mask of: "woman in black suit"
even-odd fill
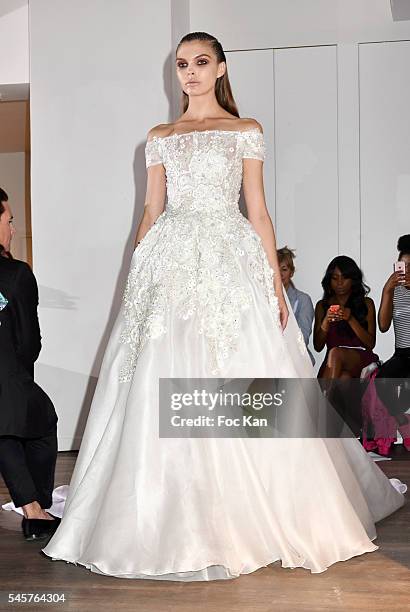
[[[37,313],[38,299],[37,283],[31,269],[26,263],[13,259],[9,253],[11,240],[14,232],[12,225],[13,218],[8,203],[8,195],[0,188],[0,470],[15,505],[22,508],[24,515],[22,523],[23,533],[27,540],[47,538],[56,528],[59,520],[44,511],[51,506],[55,466],[57,454],[56,415],[52,402],[42,389],[33,381],[34,363],[38,357],[41,347],[41,338]]]

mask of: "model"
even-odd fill
[[[182,39],[176,50],[176,71],[184,93],[184,112],[176,122],[150,129],[145,153],[148,172],[146,207],[139,229],[122,307],[110,337],[74,473],[62,522],[43,552],[51,558],[80,564],[96,572],[119,577],[176,580],[205,580],[233,578],[280,560],[283,567],[302,567],[322,573],[329,565],[376,549],[374,523],[402,506],[405,501],[355,439],[160,438],[158,432],[158,378],[314,377],[310,358],[281,284],[273,227],[266,208],[263,186],[264,135],[258,121],[240,118],[231,93],[222,44],[206,33],[190,33]],[[238,201],[242,180],[249,219],[239,212]]]

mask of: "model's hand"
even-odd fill
[[[279,300],[280,320],[283,332],[285,329],[288,321],[289,313],[285,300],[283,298]]]

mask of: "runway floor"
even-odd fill
[[[278,562],[251,574],[233,580],[202,583],[180,583],[143,580],[127,580],[96,575],[79,566],[49,560],[40,551],[45,543],[25,542],[21,534],[21,519],[16,513],[0,511],[0,611],[17,610],[54,610],[82,612],[128,611],[143,612],[192,612],[199,609],[203,612],[282,612],[338,610],[349,611],[410,611],[410,502],[402,509],[378,524],[378,551],[335,564],[324,573],[313,575],[302,569],[282,569]],[[410,454],[397,444],[394,450],[393,461],[380,461],[379,465],[388,476],[395,476],[410,485]],[[65,593],[65,603],[13,604],[6,603],[8,593]],[[75,452],[63,452],[58,455],[56,486],[68,483],[76,458]],[[0,505],[9,500],[8,493],[0,477]]]

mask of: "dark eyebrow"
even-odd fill
[[[211,58],[211,56],[205,53],[197,55],[192,59],[194,59],[204,56]],[[176,58],[176,61],[180,61],[182,60],[187,61],[183,59],[185,58]]]

